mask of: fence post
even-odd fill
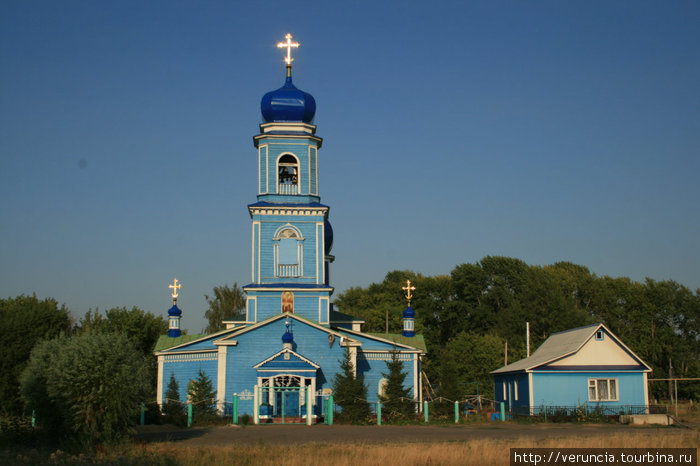
[[[328,411],[329,425],[333,425],[333,407],[334,403],[333,399],[333,395],[329,395],[328,400]]]
[[[504,402],[500,402],[500,407],[501,421],[505,421],[505,404]]]
[[[33,428],[35,427],[36,423],[36,410],[32,410],[32,415],[31,424]]]
[[[429,406],[427,401],[424,401],[423,405],[424,417],[424,422],[429,422]]]
[[[381,413],[382,409],[382,404],[381,402],[377,402],[377,425],[382,425]]]
[[[145,425],[145,405],[142,401],[141,405],[140,416],[140,424],[141,426]]]
[[[235,392],[233,395],[232,416],[232,423],[234,424],[238,424],[239,420],[238,421],[239,415],[238,417],[239,405],[239,398],[238,396]]]
[[[189,402],[187,404],[187,416],[188,414],[187,426],[190,427],[192,426],[192,404],[193,403]]]
[[[456,401],[454,403],[454,415],[455,423],[458,423],[459,421],[459,403],[460,402]]]

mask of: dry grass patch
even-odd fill
[[[442,465],[500,465],[509,464],[509,448],[547,447],[552,448],[666,448],[697,447],[700,443],[700,433],[691,431],[668,430],[661,432],[646,432],[617,434],[593,437],[560,437],[537,441],[529,436],[514,440],[479,440],[460,442],[381,444],[306,444],[297,446],[265,445],[194,448],[190,447],[180,447],[174,443],[162,443],[145,446],[148,454],[169,456],[178,464],[185,466],[196,465],[278,465],[303,466],[335,464],[340,466],[371,465],[397,465],[406,466],[431,464]]]

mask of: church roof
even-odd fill
[[[322,204],[318,202],[313,202],[301,204],[302,203],[280,203],[264,201],[260,201],[248,205],[248,207],[284,207],[307,208],[324,208],[329,209],[329,206]]]
[[[341,312],[332,310],[330,313],[330,319],[331,323],[350,323],[354,322],[359,323],[364,323],[365,321],[357,318],[351,315],[346,314]]]
[[[319,369],[319,365],[308,359],[289,349],[284,349],[252,367],[261,371],[315,371]],[[288,355],[286,359],[285,358],[286,353]]]
[[[401,334],[372,333],[371,333],[366,333],[366,335],[376,338],[387,340],[394,343],[398,345],[405,346],[413,347],[419,349],[425,353],[427,353],[427,349],[425,341],[423,335],[416,335],[412,337],[406,337]]]
[[[286,78],[284,85],[279,89],[266,93],[261,100],[261,113],[265,122],[297,122],[312,123],[315,115],[316,107],[315,100],[312,95],[295,87],[290,73]]]
[[[207,335],[199,334],[187,334],[174,338],[167,335],[161,335],[158,339],[155,346],[154,351],[155,352],[161,351],[175,346],[187,343],[204,337]]]

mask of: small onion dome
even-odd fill
[[[409,305],[403,312],[403,318],[415,318],[415,312]]]
[[[324,226],[324,234],[325,254],[327,255],[331,252],[333,244],[333,230],[329,221],[325,219]]]
[[[170,316],[180,316],[182,315],[182,311],[175,305],[174,305],[169,309],[168,314]]]
[[[315,100],[312,95],[298,89],[293,85],[291,76],[288,76],[283,87],[265,94],[262,99],[261,104],[261,111],[263,119],[265,123],[274,122],[297,122],[312,123],[315,115],[316,107]]]
[[[285,344],[289,344],[293,343],[293,334],[288,331],[287,331],[283,334],[282,339],[282,343]]]

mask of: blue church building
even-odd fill
[[[314,120],[316,105],[314,97],[293,85],[291,49],[298,46],[288,34],[279,48],[286,48],[286,78],[282,87],[264,95],[261,102],[262,123],[253,139],[257,154],[257,200],[248,206],[252,226],[251,283],[243,287],[247,296],[244,320],[224,322],[226,329],[210,335],[181,335],[179,329],[180,312],[175,303],[169,312],[169,334],[161,336],[155,348],[158,363],[157,402],[162,405],[171,375],[179,383],[181,400],[185,400],[188,383],[202,370],[209,378],[216,390],[219,411],[237,394],[240,414],[250,414],[258,423],[273,417],[302,418],[310,411],[315,419],[321,417],[321,401],[332,392],[333,379],[348,351],[358,376],[364,376],[370,401],[376,401],[385,381],[381,375],[395,350],[407,374],[406,383],[416,401],[421,401],[421,358],[425,353],[425,340],[413,330],[414,311],[409,308],[404,313],[404,332],[400,334],[371,334],[362,332],[362,321],[334,310],[331,299],[334,290],[329,281],[329,269],[332,262],[333,231],[329,222],[329,207],[321,203],[319,188],[319,154],[323,140],[317,135]]]

